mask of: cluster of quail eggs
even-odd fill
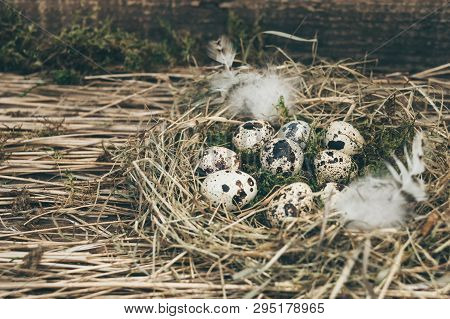
[[[299,174],[302,168],[304,159],[304,152],[310,136],[311,128],[307,122],[299,120],[292,121],[283,125],[277,133],[268,121],[254,120],[243,123],[236,128],[232,138],[232,144],[238,153],[228,148],[215,146],[207,148],[197,164],[197,172],[201,177],[205,177],[202,183],[202,193],[214,207],[222,207],[229,211],[240,210],[254,199],[258,192],[257,180],[242,170],[241,153],[258,154],[262,169],[276,175],[287,177]],[[324,187],[321,193],[321,200],[331,200],[334,195],[342,190],[344,185],[357,175],[357,167],[351,157],[361,152],[365,142],[359,131],[350,124],[342,121],[335,121],[328,126],[325,132],[323,142],[324,150],[318,153],[314,159],[314,165],[317,184]],[[313,192],[308,184],[301,182],[297,182],[289,185],[284,185],[273,197],[266,212],[266,219],[274,227],[282,225],[287,219],[307,214],[313,207]]]

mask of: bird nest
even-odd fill
[[[16,90],[17,95],[1,97],[0,104],[31,108],[48,116],[53,112],[63,119],[59,134],[42,137],[27,137],[24,131],[37,131],[27,121],[2,147],[7,156],[1,164],[0,170],[5,186],[1,203],[1,266],[0,297],[47,297],[260,298],[447,298],[449,290],[448,259],[449,254],[447,125],[450,83],[441,77],[443,69],[431,70],[409,77],[398,74],[387,76],[365,76],[361,70],[364,65],[349,63],[305,65],[289,62],[276,68],[283,76],[301,78],[302,87],[297,91],[293,115],[280,116],[279,125],[294,116],[310,123],[314,129],[305,151],[305,169],[298,175],[286,178],[270,175],[250,160],[244,169],[256,179],[259,187],[258,195],[250,204],[235,213],[213,207],[203,196],[196,168],[202,150],[211,145],[231,146],[231,133],[243,119],[229,117],[220,99],[208,91],[207,78],[212,70],[195,70],[191,73],[132,75],[141,81],[109,76],[90,78],[89,86],[60,88],[47,85],[30,85],[26,97],[18,95],[25,90]],[[415,206],[415,213],[401,228],[364,231],[347,229],[335,214],[328,212],[316,197],[311,213],[287,220],[282,227],[270,227],[265,219],[268,204],[281,186],[297,181],[307,182],[315,192],[319,191],[310,162],[321,149],[322,130],[333,120],[346,120],[359,129],[367,142],[362,154],[356,157],[360,176],[385,173],[384,160],[390,161],[393,152],[402,158],[404,145],[409,146],[416,130],[426,132],[425,156],[426,170],[424,177],[430,199]],[[3,118],[12,122],[15,114],[0,111]],[[79,111],[65,107],[70,104],[79,105]]]

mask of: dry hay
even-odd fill
[[[368,142],[362,175],[386,157],[380,138],[392,139],[392,135],[403,134],[400,140],[407,141],[415,129],[421,128],[427,132],[426,175],[430,199],[416,208],[417,216],[400,229],[361,232],[346,230],[333,214],[327,216],[318,200],[312,213],[291,221],[280,230],[267,227],[264,218],[265,206],[277,188],[278,181],[272,182],[251,206],[241,212],[229,213],[211,208],[202,197],[194,169],[201,149],[208,143],[227,143],[227,134],[240,121],[227,119],[216,98],[208,94],[200,70],[183,70],[170,75],[160,74],[91,77],[85,87],[60,87],[42,83],[39,79],[4,74],[0,76],[0,120],[2,124],[0,175],[0,297],[43,298],[184,298],[281,298],[343,298],[447,298],[449,291],[448,156],[448,106],[450,82],[442,77],[449,69],[430,70],[410,78],[397,74],[380,77],[365,77],[351,64],[319,64],[313,67],[288,63],[278,68],[285,75],[304,77],[304,86],[298,93],[298,116],[308,120],[319,130],[332,120],[345,118],[360,128]],[[316,150],[320,133],[308,149],[310,157]],[[306,171],[299,178],[313,182],[313,176]]]

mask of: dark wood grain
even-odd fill
[[[301,25],[296,34],[305,37],[312,37],[317,34],[319,41],[318,52],[320,56],[330,58],[334,60],[347,58],[362,59],[366,53],[375,50],[370,57],[379,59],[378,68],[385,70],[405,70],[414,71],[450,62],[450,10],[447,0],[292,0],[259,0],[223,1],[215,0],[199,1],[177,0],[168,1],[156,0],[44,0],[37,1],[20,0],[12,0],[15,5],[51,31],[57,31],[71,23],[78,16],[88,17],[89,21],[103,21],[111,17],[115,24],[128,31],[138,32],[152,39],[159,39],[161,32],[159,18],[168,21],[177,30],[188,30],[195,36],[205,41],[215,38],[226,31],[229,12],[232,11],[250,24],[261,16],[262,29],[277,30],[292,33]],[[289,45],[289,49],[297,56],[306,57],[311,53],[310,45],[294,43]],[[431,12],[436,12],[381,48],[376,49],[381,45]],[[267,42],[273,41],[272,37],[268,36]]]

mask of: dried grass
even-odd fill
[[[153,74],[91,77],[88,85],[81,87],[48,85],[33,77],[26,78],[7,74],[0,75],[0,121],[2,125],[0,174],[0,297],[7,298],[314,298],[448,298],[450,286],[449,266],[448,159],[449,82],[442,67],[408,77],[401,75],[366,77],[357,71],[358,66],[349,63],[321,64],[311,67],[287,62],[278,69],[288,76],[303,76],[303,86],[298,93],[298,116],[311,121],[318,130],[334,119],[347,119],[361,129],[369,144],[364,164],[380,162],[385,153],[376,151],[379,143],[375,134],[410,123],[411,127],[423,129],[428,133],[426,179],[431,199],[417,207],[417,216],[400,230],[379,230],[368,233],[346,230],[332,213],[324,219],[324,209],[318,201],[313,213],[292,220],[280,230],[267,227],[263,217],[266,205],[273,193],[262,194],[252,206],[236,214],[211,208],[201,195],[198,181],[194,173],[196,160],[211,131],[219,129],[226,131],[240,120],[228,119],[214,97],[204,93],[202,70],[180,70],[170,74]],[[312,180],[306,172],[302,179]]]

